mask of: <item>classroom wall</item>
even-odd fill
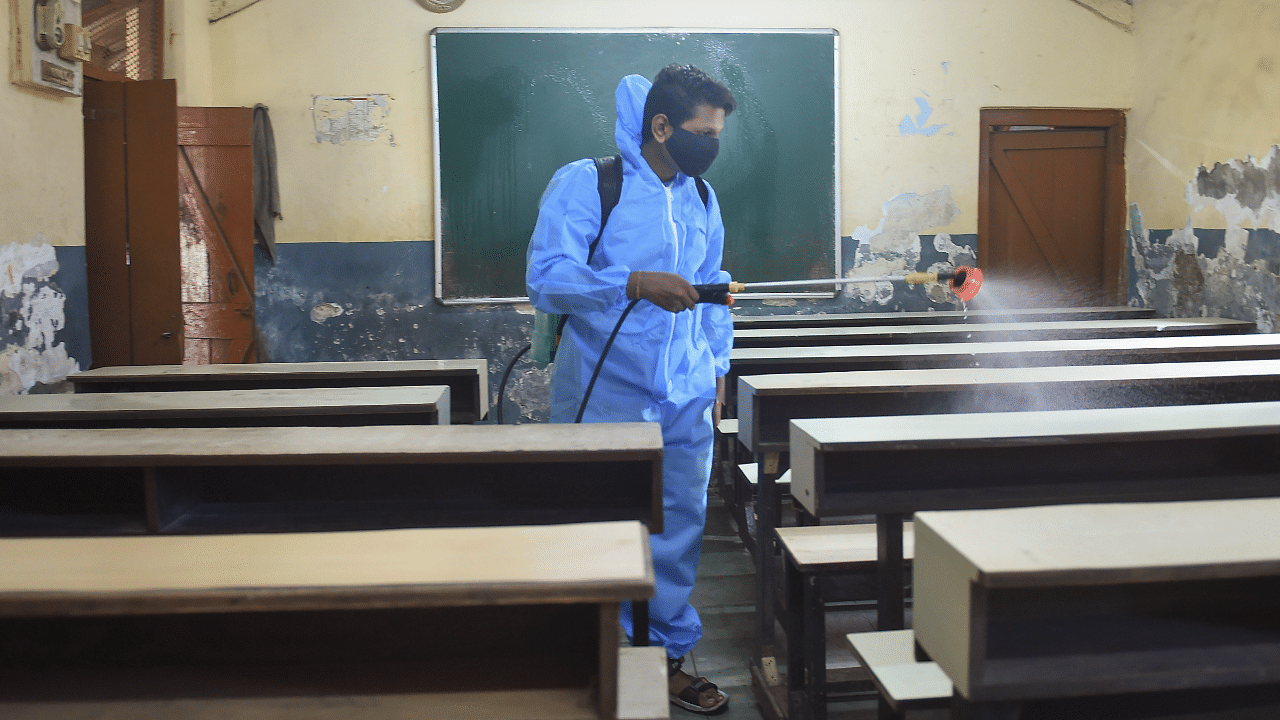
[[[0,83],[0,395],[36,391],[59,385],[66,375],[88,364],[87,304],[85,300],[83,131],[80,99],[22,88],[7,81],[12,59],[12,6],[6,2],[0,12],[0,34],[6,41],[6,82]]]
[[[1280,6],[1269,0],[1166,0],[1138,2],[1135,7],[1136,76],[1134,109],[1129,115],[1127,157],[1130,209],[1130,303],[1156,308],[1160,316],[1184,317],[1215,315],[1255,321],[1262,331],[1274,332],[1280,299],[1280,103]]]
[[[1122,11],[1120,22],[1074,0],[789,0],[785,5],[765,0],[704,0],[674,5],[663,15],[654,6],[622,0],[471,0],[452,13],[429,13],[413,0],[263,0],[255,3],[216,1],[221,11],[239,10],[208,26],[213,104],[269,106],[279,157],[283,220],[277,223],[278,256],[274,265],[261,253],[257,270],[259,341],[264,357],[275,360],[390,359],[421,357],[486,357],[503,364],[526,342],[532,319],[528,307],[441,308],[433,299],[433,199],[428,32],[442,26],[700,28],[833,27],[840,33],[841,233],[845,237],[842,269],[873,261],[890,273],[943,263],[972,263],[976,238],[978,115],[980,108],[1031,106],[1128,108],[1133,98],[1133,38]],[[871,286],[831,299],[739,303],[738,313],[950,309],[950,298],[917,288]],[[545,372],[517,370],[512,391],[525,418],[538,415],[545,402]],[[657,68],[635,69],[651,76]]]

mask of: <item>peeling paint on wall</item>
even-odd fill
[[[907,193],[891,198],[884,206],[884,214],[878,227],[873,230],[865,226],[859,227],[852,235],[857,244],[856,265],[844,273],[848,278],[904,275],[915,270],[921,258],[921,242],[919,233],[932,228],[949,225],[960,213],[948,185],[925,195]],[[859,283],[846,286],[845,294],[866,303],[885,305],[894,299],[895,285],[889,282]],[[950,235],[945,235],[945,242],[950,243]]]
[[[372,94],[363,96],[313,96],[312,112],[317,144],[327,142],[340,145],[350,141],[374,141],[385,134],[391,146],[395,146],[394,136],[384,122],[391,111],[390,106],[391,96],[384,94]]]
[[[310,312],[310,319],[316,323],[322,323],[328,319],[342,315],[345,311],[341,306],[335,303],[321,303],[313,307]]]
[[[1250,157],[1243,161],[1237,159],[1215,164],[1212,169],[1201,166],[1186,190],[1187,203],[1194,212],[1211,205],[1224,215],[1226,230],[1194,229],[1189,215],[1185,228],[1170,230],[1145,229],[1141,209],[1135,204],[1130,207],[1130,253],[1133,271],[1130,303],[1154,308],[1161,317],[1217,316],[1254,321],[1261,332],[1275,332],[1280,303],[1280,191],[1280,145],[1260,161]]]
[[[79,371],[79,364],[68,356],[65,344],[55,342],[56,333],[65,326],[65,296],[52,281],[59,268],[54,248],[38,236],[34,243],[0,245],[0,313],[4,320],[4,346],[0,353],[0,394],[19,394],[28,392],[39,384],[54,384],[64,381],[67,375]]]
[[[927,124],[933,112],[933,108],[924,97],[917,97],[913,99],[918,106],[918,112],[914,120],[909,114],[904,117],[900,124],[900,134],[904,136],[911,135],[934,136],[943,128],[946,124]]]

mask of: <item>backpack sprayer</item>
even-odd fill
[[[886,282],[904,282],[913,286],[946,281],[954,295],[961,301],[971,300],[979,291],[983,281],[981,269],[969,266],[958,266],[953,271],[915,272],[899,276],[888,276],[772,281],[749,283],[732,282],[719,284],[706,284],[692,285],[699,295],[698,303],[734,305],[733,293],[780,288]],[[588,400],[606,357],[626,317],[641,299],[634,299],[626,306],[604,346],[584,393],[575,421],[581,422]],[[497,412],[499,425],[502,423],[502,393],[515,362],[530,349],[532,345],[522,349],[509,364],[500,381]],[[562,321],[553,336],[535,329],[535,341],[559,343],[559,330],[564,325]],[[549,353],[554,358],[554,345],[548,350],[534,350],[535,357]]]

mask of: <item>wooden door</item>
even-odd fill
[[[178,108],[178,161],[182,262],[182,303],[185,345],[182,360],[183,364],[236,363],[256,361],[254,334],[252,151],[252,108]]]
[[[1123,113],[1109,110],[983,110],[979,200],[979,262],[990,285],[983,290],[996,290],[1000,301],[1014,307],[1115,304],[1123,300],[1122,260],[1124,245]],[[999,292],[1002,286],[1015,292]]]
[[[176,83],[173,79],[130,82],[86,81],[83,100],[84,124],[86,210],[86,255],[92,366],[174,364],[183,361],[183,330],[180,290],[181,265],[178,238],[177,148]]]

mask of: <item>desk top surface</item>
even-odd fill
[[[789,373],[739,377],[740,396],[805,395],[841,393],[958,391],[981,392],[984,387],[1004,385],[1047,385],[1073,383],[1161,384],[1202,380],[1232,382],[1280,381],[1280,359],[1230,361],[997,368],[942,368],[801,373]]]
[[[67,414],[86,415],[125,415],[130,416],[294,414],[301,411],[312,413],[327,412],[337,414],[347,412],[410,412],[433,408],[448,399],[448,386],[413,385],[404,386],[275,389],[115,393],[74,393],[0,396],[0,417]]]
[[[1082,409],[1074,410],[917,415],[803,419],[792,420],[790,437],[793,454],[799,442],[825,452],[930,448],[987,447],[1099,442],[1123,439],[1176,439],[1280,433],[1280,401],[1207,405]]]
[[[1103,584],[1111,582],[1208,579],[1280,573],[1280,534],[1275,531],[1280,511],[1280,497],[1238,500],[1062,505],[980,510],[926,511],[915,514],[917,536],[930,533],[954,550],[972,581],[992,587],[1052,584]],[[921,540],[917,549],[932,546]]]
[[[1141,318],[1154,316],[1154,309],[1123,306],[1099,306],[1101,307],[983,309],[950,311],[812,314],[734,315],[735,327],[802,327],[808,325],[848,326],[877,324],[890,325],[898,324],[1011,321],[1034,319]]]
[[[67,379],[73,383],[101,381],[120,381],[130,379],[168,379],[213,378],[221,376],[283,375],[300,375],[358,376],[364,374],[402,374],[406,375],[451,372],[462,374],[476,373],[481,376],[487,374],[487,359],[466,359],[446,360],[432,359],[428,360],[396,361],[274,363],[181,365],[121,366],[104,367],[72,374]]]
[[[1131,352],[1175,352],[1185,350],[1224,348],[1254,349],[1261,348],[1280,348],[1280,333],[1252,333],[1231,335],[1204,335],[1005,341],[959,343],[927,343],[876,345],[795,346],[764,348],[733,348],[730,361],[735,365],[748,366],[752,364],[783,361],[796,363],[859,358],[910,358],[943,355],[958,355],[967,356],[1022,353],[1097,353],[1120,354]]]
[[[496,463],[537,462],[593,462],[603,460],[661,460],[663,443],[657,423],[604,423],[449,426],[403,425],[339,427],[158,428],[84,429],[0,429],[0,466],[132,466],[270,464],[365,464],[473,462]]]
[[[880,335],[921,336],[964,334],[968,336],[998,339],[1003,334],[1014,336],[1031,333],[1109,331],[1152,332],[1203,330],[1215,328],[1227,328],[1245,332],[1255,327],[1253,322],[1219,318],[1180,318],[1140,319],[1100,320],[918,325],[855,327],[752,328],[735,330],[735,338],[747,340],[756,338],[871,337]]]
[[[507,527],[410,529],[348,532],[129,537],[0,539],[0,615],[127,614],[138,612],[192,612],[202,610],[252,610],[361,607],[415,607],[533,602],[616,601],[650,596],[653,585],[647,532],[638,521]]]

